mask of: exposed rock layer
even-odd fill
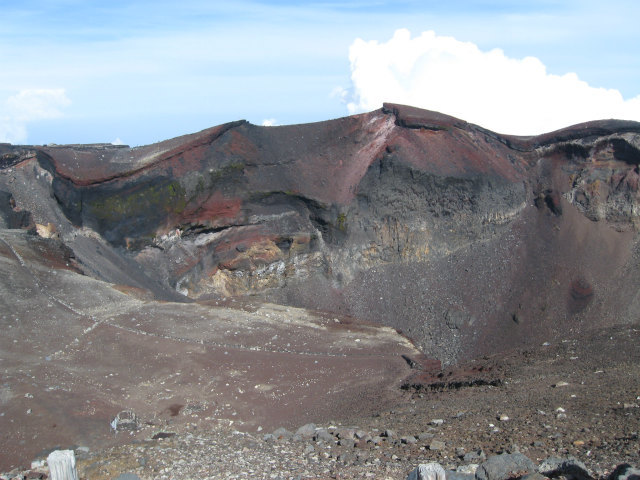
[[[105,145],[79,145],[38,147],[0,146],[3,172],[0,201],[5,226],[51,225],[87,273],[104,280],[150,290],[156,298],[190,300],[250,295],[285,304],[349,314],[402,329],[428,354],[448,363],[596,324],[622,322],[637,317],[640,306],[637,295],[640,273],[636,251],[640,165],[640,123],[611,120],[587,123],[536,137],[503,136],[443,114],[388,103],[379,111],[320,123],[278,127],[257,127],[241,120],[150,146],[135,148]]]

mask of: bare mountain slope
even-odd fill
[[[278,303],[349,314],[402,329],[430,355],[449,362],[574,328],[632,320],[638,314],[636,238],[640,152],[640,123],[616,121],[591,122],[537,137],[503,136],[446,115],[398,105],[387,105],[379,111],[320,123],[279,127],[259,127],[240,121],[146,147],[83,146],[3,147],[5,164],[16,163],[3,177],[3,189],[16,205],[6,215],[29,211],[37,224],[53,224],[89,276],[148,289],[158,298],[173,300],[206,299],[251,296]]]
[[[94,449],[135,439],[125,431],[116,436],[109,425],[120,411],[134,411],[138,419],[138,438],[148,437],[164,429],[176,429],[196,420],[202,429],[215,428],[221,423],[245,431],[298,425],[313,420],[330,420],[336,411],[371,411],[389,402],[409,368],[402,355],[417,359],[421,356],[413,345],[390,328],[365,324],[346,317],[263,303],[182,303],[154,301],[147,291],[124,285],[110,284],[79,274],[69,250],[56,241],[14,230],[0,231],[0,299],[2,303],[0,349],[0,471],[27,464],[48,449],[82,445]]]
[[[126,406],[158,415],[172,405],[201,404],[214,376],[224,399],[207,405],[209,415],[230,418],[221,405],[233,405],[239,420],[254,427],[250,414],[264,422],[284,411],[278,388],[303,401],[293,420],[303,419],[323,395],[317,415],[323,417],[386,385],[398,384],[410,370],[401,353],[429,364],[426,357],[451,364],[506,350],[583,334],[592,328],[636,323],[640,312],[637,220],[639,215],[640,123],[611,120],[592,122],[535,137],[504,136],[447,115],[388,103],[379,111],[313,124],[263,128],[239,121],[138,149],[111,145],[0,146],[0,211],[4,315],[0,356],[3,364],[2,425],[5,432],[17,419],[26,426],[14,452],[33,454],[36,447],[47,445],[26,438],[41,435],[42,417],[51,423],[61,411],[78,413],[65,428],[76,428],[82,418],[99,426]],[[288,371],[292,362],[303,370],[294,378],[316,378],[308,391],[294,388]],[[48,398],[27,416],[23,398],[33,390]],[[270,365],[269,382],[244,367],[257,363]],[[262,395],[273,400],[260,415],[253,407]],[[392,327],[407,335],[426,356],[389,328],[374,328],[375,324]],[[253,397],[243,403],[237,389],[247,392],[250,385]],[[86,416],[80,402],[98,402]],[[272,398],[255,385],[273,385]],[[351,378],[364,378],[345,393]],[[58,438],[80,438],[69,431]],[[222,373],[210,372],[211,361]]]

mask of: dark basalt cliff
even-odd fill
[[[639,214],[640,123],[610,120],[586,123],[532,138],[500,135],[449,116],[405,106],[387,104],[379,111],[325,122],[279,127],[261,127],[239,121],[145,147],[132,148],[107,145],[23,146],[0,145],[2,222],[6,228],[36,228],[66,244],[87,276],[149,290],[157,299],[180,300],[255,296],[273,302],[347,314],[396,327],[414,340],[426,353],[447,363],[525,343],[540,342],[572,330],[636,319],[640,311],[637,221]]]

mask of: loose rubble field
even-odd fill
[[[419,463],[438,462],[446,469],[468,474],[493,455],[520,452],[538,466],[551,457],[578,460],[593,478],[605,478],[621,463],[640,465],[640,372],[637,367],[640,354],[637,338],[640,325],[605,329],[531,349],[481,359],[437,375],[425,375],[417,371],[397,390],[390,408],[375,409],[376,397],[361,396],[359,405],[335,411],[333,421],[311,425],[292,425],[283,418],[285,427],[239,431],[230,418],[207,423],[199,421],[192,412],[181,410],[178,414],[184,422],[164,420],[142,425],[135,436],[123,429],[114,435],[132,439],[131,443],[99,451],[76,450],[80,477],[94,479],[111,479],[128,473],[143,479],[197,478],[336,479],[367,478],[403,480]]]
[[[311,436],[304,427],[297,436],[295,430],[238,432],[222,424],[216,430],[203,430],[194,424],[166,439],[148,440],[84,458],[79,464],[87,478],[112,478],[127,471],[145,478],[377,478],[403,479],[419,463],[440,462],[446,469],[467,471],[495,454],[521,452],[537,465],[550,457],[577,458],[594,478],[604,477],[621,463],[640,465],[640,372],[637,366],[640,359],[639,325],[606,329],[532,349],[482,359],[443,373],[443,377],[408,379],[408,389],[398,389],[395,406],[370,415],[362,415],[358,410],[336,411],[334,422],[318,425]]]

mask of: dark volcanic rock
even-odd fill
[[[536,468],[532,461],[524,455],[517,453],[512,454],[504,454],[490,457],[478,467],[475,476],[476,480],[506,480],[510,478],[518,478],[530,473],[535,472]]]
[[[561,476],[570,480],[592,480],[591,476],[588,472],[586,466],[581,462],[574,458],[565,458],[561,459],[556,457],[552,457],[547,459],[539,466],[538,471],[547,477],[552,478],[559,477]]]
[[[30,212],[16,209],[15,200],[10,192],[0,191],[0,224],[3,228],[14,229],[26,228],[33,227],[33,220]]]

